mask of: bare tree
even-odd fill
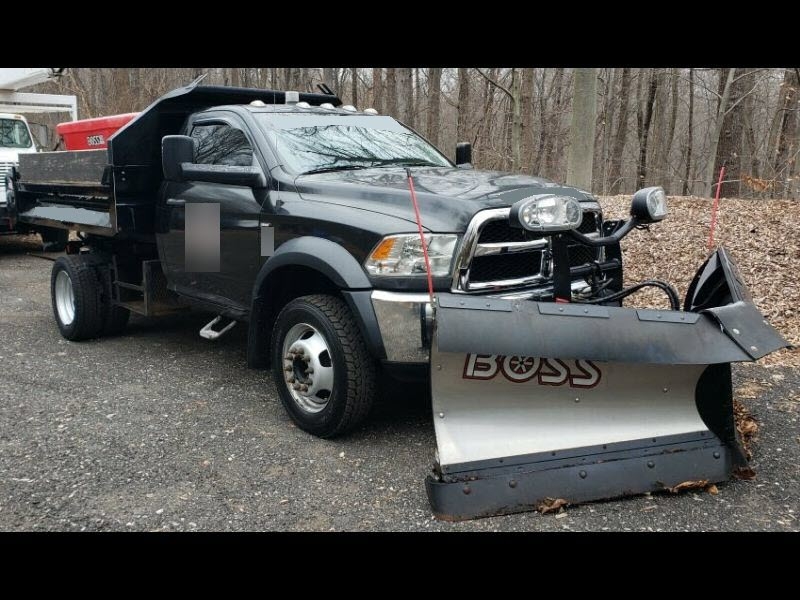
[[[441,96],[441,80],[442,68],[430,68],[428,71],[428,108],[426,128],[426,133],[428,138],[434,145],[438,145],[439,141]]]
[[[611,153],[609,173],[610,189],[609,193],[613,195],[620,193],[622,182],[621,173],[622,159],[626,141],[628,125],[628,114],[629,100],[631,77],[630,68],[626,67],[621,70],[620,82],[619,101],[620,106],[617,121],[617,128]]]
[[[687,139],[685,157],[685,169],[682,193],[685,197],[690,192],[691,178],[692,155],[693,135],[694,98],[695,91],[694,88],[694,68],[689,68],[689,91]]]
[[[397,89],[396,70],[393,68],[387,68],[386,73],[386,112],[392,116],[398,116],[398,106]]]
[[[800,107],[800,74],[797,69],[785,69],[781,88],[781,94],[780,123],[777,147],[773,167],[777,179],[776,194],[786,196],[790,187],[787,181],[791,175],[791,162],[797,160],[799,135],[798,126]]]
[[[644,106],[639,108],[638,117],[640,148],[637,170],[637,187],[642,187],[646,186],[647,174],[647,159],[648,141],[654,105],[658,84],[658,79],[655,72],[651,72],[647,90],[647,95]]]
[[[596,118],[596,94],[597,76],[596,69],[590,68],[579,68],[575,70],[573,91],[572,116],[570,135],[570,144],[568,158],[567,183],[585,189],[590,189],[592,185],[592,179]]]
[[[468,112],[470,109],[470,101],[469,70],[465,68],[458,68],[458,83],[459,87],[458,98],[458,104],[457,137],[458,141],[464,141],[468,140],[467,127]]]
[[[383,69],[379,68],[373,68],[372,72],[373,90],[373,106],[377,111],[381,113],[384,111],[383,100],[383,77],[382,73]]]

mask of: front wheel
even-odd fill
[[[273,375],[281,402],[294,422],[302,429],[318,437],[331,438],[349,432],[359,425],[369,413],[375,394],[375,364],[366,347],[354,316],[344,301],[336,297],[325,295],[311,295],[294,299],[285,306],[276,319],[272,334],[271,355]]]

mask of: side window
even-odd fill
[[[215,124],[197,125],[193,127],[191,135],[197,142],[197,151],[196,162],[200,164],[208,164],[238,166],[251,166],[253,162],[253,150],[243,131],[227,124]]]

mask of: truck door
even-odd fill
[[[217,304],[248,309],[252,286],[261,263],[259,229],[259,215],[267,192],[243,186],[195,181],[187,181],[180,191],[166,200],[167,208],[171,213],[169,220],[169,231],[162,246],[171,280],[177,291]],[[190,125],[189,135],[197,141],[196,163],[235,166],[259,166],[254,153],[254,145],[245,127],[235,115],[205,113]],[[187,271],[184,250],[186,211],[190,204],[219,204],[219,270]],[[217,232],[209,230],[208,235],[213,237]]]

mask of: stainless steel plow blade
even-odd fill
[[[756,310],[726,253],[721,249],[707,261],[692,283],[684,312],[479,298],[442,294],[438,296],[431,356],[433,408],[438,451],[434,472],[425,482],[433,511],[438,518],[455,520],[530,510],[550,498],[576,503],[660,490],[693,480],[723,481],[747,461],[737,437],[732,408],[730,362],[755,360],[788,344]]]

